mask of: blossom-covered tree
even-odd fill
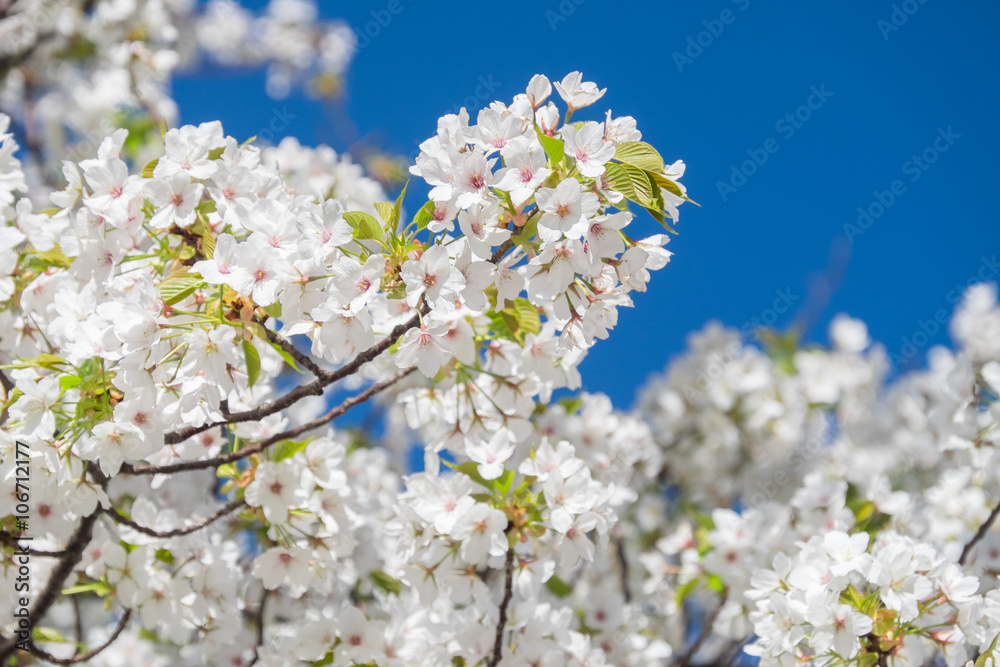
[[[343,25],[315,23],[315,7],[301,0],[274,0],[258,18],[231,4],[99,1],[0,5],[0,102],[0,444],[0,659],[18,664],[173,665],[573,665],[842,664],[902,666],[993,662],[1000,634],[1000,534],[991,529],[1000,508],[1000,307],[995,284],[971,286],[951,321],[957,350],[933,349],[927,368],[892,380],[887,355],[859,321],[840,315],[830,327],[831,348],[800,346],[793,335],[767,334],[762,347],[715,323],[690,336],[689,350],[644,389],[638,410],[619,412],[605,395],[580,393],[579,363],[672,255],[664,247],[686,196],[683,161],[666,162],[628,116],[586,115],[606,91],[574,71],[555,83],[538,74],[512,99],[442,117],[409,171],[431,187],[415,212],[331,148],[229,137],[219,122],[179,127],[167,83],[178,65],[267,66],[272,95],[298,84],[327,93],[351,58],[354,37]],[[339,419],[367,401],[380,429]],[[419,472],[407,463],[413,446],[424,453]]]

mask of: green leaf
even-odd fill
[[[423,230],[431,220],[435,220],[433,215],[435,208],[435,203],[432,201],[428,201],[420,208],[414,217],[414,223],[418,231]]]
[[[397,224],[401,219],[402,207],[403,201],[407,190],[409,179],[404,184],[404,185],[399,195],[395,201],[393,208],[394,209],[393,216],[393,225]]]
[[[158,163],[159,158],[155,158],[146,164],[143,168],[140,175],[144,178],[152,178],[154,170]]]
[[[218,147],[210,150],[208,154],[208,159],[212,160],[216,160],[220,158],[224,152],[225,148],[224,146],[222,147]]]
[[[605,172],[606,180],[610,188],[622,194],[628,199],[645,207],[653,204],[653,194],[651,182],[644,171],[631,165],[610,163],[605,165]]]
[[[81,384],[82,380],[79,376],[71,375],[73,376],[60,376],[59,381],[60,387],[65,391],[73,388]]]
[[[204,280],[197,274],[182,273],[169,276],[160,283],[159,290],[160,294],[166,305],[173,305],[179,302],[191,294],[197,289],[204,284]]]
[[[630,141],[617,145],[614,158],[622,162],[650,172],[659,173],[664,170],[664,162],[662,157],[650,144],[640,141]]]
[[[513,307],[517,315],[520,330],[525,333],[538,334],[541,329],[541,323],[537,308],[526,299],[522,298],[515,299]]]
[[[304,450],[312,439],[311,437],[301,441],[284,440],[280,442],[271,449],[272,455],[274,461],[281,461],[292,457],[298,453]]]
[[[383,222],[391,226],[395,224],[395,220],[393,219],[394,209],[393,203],[385,202],[375,202],[374,206]]]
[[[32,640],[36,643],[44,642],[53,643],[68,643],[68,640],[63,637],[58,631],[52,628],[43,626],[41,627],[34,627],[32,630]]]
[[[360,240],[377,240],[381,241],[383,237],[383,230],[377,219],[367,213],[356,211],[344,212],[344,218],[351,226],[355,231],[355,239]]]
[[[99,596],[104,596],[111,592],[111,586],[104,581],[95,581],[88,583],[74,586],[66,588],[61,591],[61,595],[72,595],[82,593],[94,593]]]
[[[246,362],[249,386],[253,387],[259,377],[261,368],[259,353],[250,341],[244,340],[243,346]]]
[[[20,363],[0,365],[0,368],[7,369],[11,369],[32,368],[39,367],[51,370],[55,370],[57,366],[68,364],[65,360],[55,355],[47,353],[43,353],[34,358],[21,360]]]
[[[202,243],[204,255],[206,259],[212,259],[214,256],[214,252],[216,245],[216,240],[214,236],[207,228],[202,237]]]
[[[565,148],[564,144],[561,140],[545,135],[541,130],[536,127],[536,133],[546,153],[554,165],[561,162],[565,156]]]
[[[156,550],[154,555],[156,560],[158,560],[167,564],[173,564],[175,560],[173,553],[167,549],[161,548]]]
[[[387,592],[392,594],[399,595],[402,589],[402,583],[397,579],[380,570],[374,570],[370,576],[375,584]]]
[[[226,463],[219,466],[216,471],[217,478],[237,477],[239,474],[238,470],[234,464],[230,463]]]
[[[547,588],[555,595],[560,598],[564,598],[571,594],[572,590],[571,587],[558,577],[554,576],[551,576],[546,583]]]
[[[295,362],[294,358],[286,351],[281,347],[275,343],[268,341],[273,349],[280,355],[287,364],[297,372],[304,375],[306,371],[300,368]]]
[[[242,143],[239,147],[243,147],[248,145],[255,141],[257,139],[257,135],[253,135]]]
[[[504,470],[503,474],[497,479],[493,480],[496,490],[502,495],[506,496],[512,485],[516,475],[514,471],[510,470]]]
[[[869,653],[865,652],[858,655],[857,660],[858,667],[873,667],[878,663],[879,657],[877,653]],[[976,667],[980,667],[977,663]]]
[[[442,461],[449,467],[464,474],[477,483],[491,491],[495,490],[495,480],[485,480],[478,471],[478,464],[473,461],[468,461],[457,465],[446,461]]]
[[[37,253],[37,256],[49,265],[62,268],[68,268],[72,262],[62,251],[60,247],[57,245],[47,251]]]
[[[984,652],[975,660],[974,667],[985,667],[988,661],[992,656],[997,647],[998,641],[1000,637],[999,633],[992,642],[988,650]]]

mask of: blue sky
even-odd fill
[[[713,318],[739,328],[755,319],[785,328],[807,311],[813,324],[805,339],[823,343],[828,320],[841,311],[863,319],[904,369],[922,364],[927,347],[951,342],[943,327],[934,332],[938,310],[953,310],[956,290],[980,276],[1000,280],[1000,232],[990,203],[997,189],[1000,128],[997,124],[1000,4],[965,0],[847,1],[836,3],[766,3],[761,0],[716,0],[694,3],[601,2],[597,0],[513,1],[495,4],[387,0],[375,2],[323,3],[324,17],[341,17],[367,37],[349,73],[345,108],[362,135],[388,150],[414,158],[418,143],[434,133],[437,118],[492,87],[476,107],[522,92],[531,75],[541,72],[556,80],[575,69],[609,91],[583,118],[601,119],[604,109],[636,118],[644,135],[668,160],[685,159],[688,194],[703,207],[682,206],[672,262],[654,278],[647,293],[635,295],[636,309],[623,311],[611,339],[597,343],[581,367],[585,390],[608,392],[619,407],[631,406],[637,387],[685,348],[685,336]],[[220,118],[229,134],[243,138],[256,134],[277,112],[292,115],[284,132],[307,142],[346,146],[318,105],[299,95],[275,103],[264,96],[262,74],[216,74],[181,77],[174,88],[184,124]],[[412,183],[406,205],[416,211],[426,193]],[[632,224],[653,234],[659,226],[644,213]],[[822,284],[837,286],[825,300]]]

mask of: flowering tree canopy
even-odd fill
[[[617,411],[605,395],[581,393],[578,364],[672,256],[664,247],[686,196],[683,161],[666,159],[643,139],[633,117],[589,112],[606,91],[574,71],[555,83],[537,74],[515,98],[444,116],[409,170],[431,188],[414,212],[333,149],[228,136],[219,121],[178,127],[168,77],[180,65],[267,66],[272,95],[299,84],[326,95],[350,61],[355,36],[342,24],[316,24],[315,7],[299,0],[275,0],[256,18],[234,4],[100,1],[27,3],[0,20],[0,289],[0,589],[0,659],[18,664],[171,665],[693,665],[738,663],[894,666],[992,661],[1000,633],[1000,534],[990,529],[1000,504],[1000,306],[994,284],[971,286],[951,321],[957,350],[934,349],[927,368],[891,380],[887,356],[861,322],[841,315],[831,324],[831,348],[799,346],[793,335],[763,335],[764,349],[715,323],[690,336],[689,351],[645,387],[637,410]],[[379,429],[339,419],[366,401]],[[414,445],[424,454],[419,472],[407,463]]]

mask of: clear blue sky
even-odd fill
[[[981,261],[1000,254],[1000,233],[992,203],[1000,181],[998,108],[1000,4],[966,0],[850,1],[835,3],[766,3],[760,0],[697,2],[514,1],[498,3],[389,1],[322,4],[325,17],[342,17],[363,34],[366,24],[372,35],[351,66],[346,107],[362,135],[375,137],[384,149],[414,157],[418,143],[434,133],[437,118],[474,96],[484,80],[496,89],[478,106],[522,92],[531,75],[540,72],[555,80],[576,69],[609,91],[592,109],[635,116],[644,135],[669,160],[683,158],[689,167],[683,182],[702,208],[683,205],[671,262],[635,300],[637,308],[622,312],[612,338],[597,344],[581,367],[585,390],[608,392],[620,408],[631,406],[637,386],[685,348],[685,335],[713,318],[737,327],[766,315],[781,290],[794,298],[793,308],[774,321],[779,328],[791,324],[804,303],[821,306],[807,340],[824,342],[827,322],[839,311],[862,318],[893,355],[942,309],[953,310],[948,294],[980,273],[1000,280],[1000,268]],[[175,89],[184,124],[220,118],[229,134],[243,138],[257,133],[282,106],[295,115],[284,132],[307,142],[345,147],[317,104],[298,95],[277,104],[264,96],[262,74],[181,77]],[[844,275],[827,303],[806,297],[837,247],[850,249],[849,259],[832,262]],[[844,225],[857,225],[859,206],[873,214],[871,225],[847,243]],[[929,345],[950,343],[946,330],[931,335],[904,367],[920,364]],[[415,211],[426,191],[412,186],[407,208]],[[654,234],[659,227],[645,213],[633,224]]]

